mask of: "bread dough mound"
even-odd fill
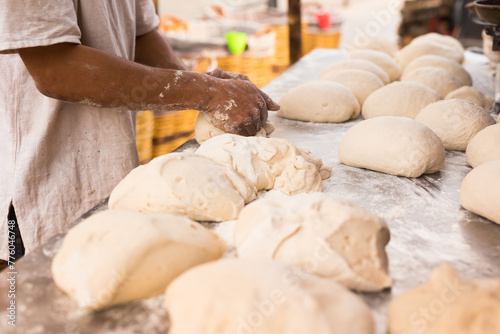
[[[393,299],[389,306],[388,317],[388,325],[389,333],[425,334],[445,334],[500,333],[500,280],[466,280],[460,277],[452,267],[447,264],[443,264],[433,270],[429,281],[412,289]]]
[[[338,83],[325,81],[313,81],[298,86],[286,93],[279,101],[280,107],[277,113],[278,116],[296,120],[316,122],[327,122],[331,123],[342,122],[357,118],[360,113],[360,106],[356,98],[349,88]]]
[[[414,82],[408,82],[397,81],[385,86],[374,92],[367,98],[363,106],[362,116],[366,119],[382,116],[402,116],[414,119],[419,112],[426,106],[431,103],[438,101],[442,99],[440,94],[427,86]]]
[[[490,97],[484,95],[473,87],[469,86],[464,86],[451,92],[445,96],[445,99],[455,99],[453,98],[463,99],[467,100],[483,108],[488,111],[492,109],[494,104],[494,99]]]
[[[408,81],[417,82],[425,85],[435,90],[444,97],[451,92],[463,86],[462,82],[454,76],[448,71],[442,68],[428,66],[430,67],[420,67],[410,72],[403,74],[401,78],[402,81]]]
[[[315,191],[321,191],[321,180],[331,176],[331,168],[323,165],[321,159],[316,158],[307,150],[298,148],[285,139],[258,137],[246,137],[230,134],[225,134],[213,138],[202,144],[196,152],[197,155],[203,156],[224,165],[232,167],[255,191],[274,189],[288,195],[304,192]]]
[[[370,72],[374,74],[382,81],[384,85],[389,84],[390,80],[388,75],[381,67],[370,61],[362,59],[348,59],[339,61],[332,64],[325,68],[320,74],[319,79],[321,80],[324,75],[329,72],[350,69],[355,69],[364,70]]]
[[[454,150],[465,151],[470,140],[480,131],[488,126],[496,123],[494,119],[482,108],[468,101],[460,99],[451,99],[431,103],[420,112],[415,119],[433,130],[441,139],[444,145],[447,150]]]
[[[166,214],[146,214],[120,210],[108,210],[93,215],[72,228],[65,237],[61,247],[52,262],[52,274],[55,284],[77,302],[81,308],[96,310],[138,299],[149,298],[163,293],[169,282],[188,269],[202,263],[215,260],[221,257],[225,248],[224,242],[214,233],[188,218]]]
[[[360,298],[337,283],[310,275],[300,270],[277,262],[265,261],[256,262],[238,259],[228,259],[202,265],[192,269],[180,276],[168,287],[165,297],[165,303],[171,323],[169,334],[219,334],[223,333],[282,334],[310,333],[319,334],[372,334],[375,330],[373,317],[370,310]]]
[[[461,186],[460,193],[460,204],[466,209],[472,212],[488,219],[500,225],[500,159],[485,162],[478,166],[468,173]]]
[[[273,259],[292,264],[321,277],[333,280],[351,289],[362,291],[379,291],[392,286],[392,280],[388,273],[388,262],[385,248],[390,238],[389,230],[385,222],[374,214],[345,200],[337,199],[322,193],[308,193],[285,198],[269,199],[260,199],[250,204],[243,209],[235,226],[234,239],[240,257],[252,259]],[[314,264],[310,263],[314,258]]]
[[[366,38],[362,39],[358,39],[354,38],[353,42],[348,46],[348,51],[351,52],[358,50],[362,50],[366,49],[380,51],[388,54],[389,56],[394,57],[398,51],[398,47],[396,43],[387,38],[380,36],[372,37],[368,39]]]
[[[154,159],[146,165],[139,166],[130,172],[115,188],[110,195],[109,204],[109,209],[124,209],[142,212],[156,212],[176,214],[186,216],[194,220],[209,221],[223,221],[235,219],[245,204],[256,198],[256,191],[238,174],[233,170],[207,158],[187,153],[171,153]]]
[[[384,86],[383,82],[373,73],[363,70],[352,69],[348,70],[332,71],[325,73],[321,80],[333,81],[348,87],[354,94],[360,105],[362,107],[364,102],[369,95],[376,90]]]
[[[339,158],[342,163],[351,166],[369,169],[389,174],[411,177],[415,177],[436,172],[443,166],[445,159],[445,150],[441,141],[435,133],[425,126],[416,121],[405,117],[383,116],[366,120],[357,124],[348,131],[340,143],[339,150]]]
[[[408,73],[417,68],[424,67],[438,67],[447,70],[458,79],[465,85],[470,86],[472,85],[472,79],[470,75],[464,67],[456,62],[447,58],[437,55],[424,55],[413,60],[406,66],[403,72],[403,76]]]
[[[415,59],[425,55],[438,55],[447,58],[456,62],[459,64],[463,62],[464,58],[463,53],[459,53],[453,48],[446,45],[445,44],[427,39],[428,40],[415,40],[401,49],[399,53],[396,55],[396,59],[400,66],[404,69],[409,63]]]
[[[196,121],[195,126],[195,140],[200,144],[209,139],[216,136],[221,135],[227,133],[222,130],[216,127],[212,124],[204,114],[200,112]],[[268,121],[261,128],[256,134],[255,136],[260,137],[265,137],[273,132],[275,129],[274,125]]]
[[[401,68],[395,60],[390,56],[384,52],[373,50],[358,50],[350,53],[345,57],[348,59],[362,59],[370,61],[374,63],[383,69],[389,76],[391,82],[399,79],[401,74]]]
[[[417,37],[411,42],[425,40],[436,42],[444,45],[455,50],[457,53],[463,55],[464,53],[464,48],[460,42],[460,41],[455,38],[451,36],[444,35],[437,33],[432,32],[434,33],[428,33]]]
[[[500,124],[495,124],[485,128],[475,135],[469,143],[466,149],[466,159],[469,165],[473,167],[476,167],[485,162],[493,160],[500,159]]]

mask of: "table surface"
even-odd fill
[[[459,205],[459,190],[462,180],[471,168],[467,167],[464,152],[448,151],[444,167],[439,172],[414,179],[395,176],[347,166],[340,164],[337,152],[340,141],[349,128],[358,123],[361,119],[339,124],[319,124],[282,119],[271,112],[270,119],[277,128],[272,137],[288,139],[297,145],[308,149],[333,169],[332,176],[323,182],[323,191],[329,194],[347,199],[380,215],[386,220],[391,232],[391,240],[387,247],[391,276],[396,280],[392,289],[378,293],[360,294],[371,308],[377,323],[377,333],[386,333],[387,308],[391,298],[414,286],[427,281],[432,268],[444,262],[451,264],[466,278],[485,278],[500,277],[500,226],[465,210]],[[65,231],[32,252],[16,263],[16,327],[7,326],[7,296],[0,297],[0,332],[29,334],[46,333],[149,333],[167,333],[168,322],[162,296],[130,303],[88,315],[79,309],[71,299],[55,287],[50,272],[50,261],[59,248]],[[263,89],[276,101],[290,89],[304,82],[315,80],[322,68],[344,56],[340,50],[316,49],[270,83]],[[475,87],[491,97],[494,93],[493,73],[487,66],[487,59],[480,55],[467,52],[465,66],[473,76]],[[7,278],[13,275],[7,270],[0,274],[0,292],[7,295]],[[107,208],[104,201],[81,219]],[[197,145],[192,139],[178,150],[194,149]]]

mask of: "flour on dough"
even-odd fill
[[[458,79],[465,85],[470,86],[472,85],[472,77],[464,67],[455,61],[454,61],[442,56],[429,54],[421,56],[411,61],[405,68],[403,72],[403,75],[417,68],[424,67],[438,67],[447,70]]]
[[[365,50],[358,50],[351,52],[346,55],[346,59],[362,59],[370,61],[374,63],[383,69],[389,76],[390,82],[395,81],[399,79],[401,74],[401,68],[394,58],[388,55],[387,53],[375,50],[363,49]]]
[[[444,97],[451,92],[463,86],[463,83],[447,70],[442,68],[436,67],[426,66],[428,67],[421,67],[417,68],[412,71],[404,73],[401,78],[402,81],[408,81],[420,83],[425,85],[433,89],[439,93],[443,97]]]
[[[372,62],[368,60],[362,59],[344,59],[331,64],[324,69],[323,69],[319,76],[319,80],[320,79],[329,72],[334,71],[349,69],[358,69],[367,71],[372,73],[376,75],[383,83],[385,85],[389,83],[390,79],[387,73],[379,66]]]
[[[488,111],[492,109],[494,104],[494,99],[488,96],[486,96],[473,87],[469,86],[464,86],[451,92],[445,96],[445,99],[453,99],[455,98],[467,100],[483,108]]]

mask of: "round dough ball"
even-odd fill
[[[391,82],[399,79],[401,75],[401,68],[395,60],[390,56],[387,53],[379,51],[365,49],[367,50],[360,50],[354,51],[350,53],[345,57],[348,59],[362,59],[370,61],[374,63],[383,69],[389,76]]]
[[[94,214],[71,229],[65,237],[61,247],[53,259],[51,268],[54,281],[57,286],[77,301],[80,307],[91,310],[96,310],[138,299],[149,298],[163,293],[170,282],[187,269],[205,262],[216,260],[221,257],[225,249],[225,243],[214,233],[188,218],[166,214],[146,214],[122,210],[108,210]]]
[[[367,71],[377,75],[384,85],[388,84],[390,82],[388,74],[380,67],[374,63],[370,61],[362,59],[347,59],[345,60],[339,61],[332,64],[325,68],[320,74],[319,79],[321,80],[324,75],[329,72],[350,69],[358,69]]]
[[[469,143],[466,150],[466,159],[469,165],[473,167],[476,167],[485,162],[492,160],[500,159],[500,124],[495,124],[485,128],[475,135]]]
[[[408,73],[417,68],[424,67],[438,67],[447,70],[458,79],[465,85],[470,86],[472,85],[472,79],[470,75],[464,67],[456,62],[442,56],[436,55],[424,55],[413,60],[406,66],[403,72],[403,76]]]
[[[277,115],[286,118],[304,121],[337,123],[357,118],[360,113],[360,106],[355,96],[350,89],[343,85],[338,83],[327,81],[313,81],[301,85],[294,88],[281,97],[279,103],[281,108],[277,111]]]
[[[408,81],[417,82],[425,85],[433,89],[439,93],[443,97],[449,93],[463,86],[463,83],[454,76],[448,71],[442,68],[436,67],[419,67],[412,71],[404,74],[401,78],[402,81]]]
[[[238,259],[228,259],[198,266],[178,277],[168,288],[165,295],[165,302],[171,325],[168,334],[219,334],[223,333],[282,334],[310,333],[319,334],[373,334],[375,330],[374,320],[370,310],[361,298],[334,282],[316,277],[300,270],[277,262],[265,261],[256,262]]]
[[[376,90],[384,86],[383,82],[374,74],[367,71],[351,69],[352,70],[345,70],[329,72],[324,75],[322,79],[323,80],[336,82],[345,86],[353,92],[361,107],[362,108],[364,102],[368,96]]]
[[[442,99],[440,94],[434,90],[424,85],[414,82],[407,82],[397,81],[381,88],[371,94],[366,100],[363,106],[362,116],[366,119],[382,116],[400,116],[412,118],[414,119],[419,112],[426,106],[431,103],[438,101]]]
[[[379,51],[386,53],[393,58],[398,51],[398,47],[397,43],[389,39],[382,36],[368,37],[364,34],[363,38],[354,38],[352,43],[349,45],[348,50],[350,52],[367,49]]]
[[[468,173],[462,183],[460,190],[460,204],[466,209],[476,214],[486,218],[500,225],[500,159],[486,162],[478,166]]]
[[[464,58],[463,54],[458,52],[453,48],[446,45],[445,44],[430,40],[418,40],[412,42],[401,49],[397,55],[396,59],[400,66],[404,69],[409,63],[415,59],[425,55],[429,55],[429,54],[442,56],[458,63],[459,64],[463,62]]]
[[[460,41],[455,38],[451,36],[443,35],[438,33],[432,32],[433,33],[428,33],[414,38],[412,42],[414,41],[427,40],[436,42],[447,46],[453,49],[458,53],[463,55],[464,53],[464,49]]]
[[[445,157],[445,150],[441,141],[437,135],[427,127],[416,121],[405,117],[383,116],[362,121],[351,128],[341,141],[339,149],[339,158],[342,163],[350,166],[364,168],[390,174],[411,177],[415,177],[436,172],[444,165]]]
[[[460,99],[452,99],[435,102],[430,104],[421,111],[415,119],[433,130],[441,139],[444,145],[447,150],[454,150],[465,151],[471,139],[480,131],[488,126],[496,123],[489,113],[482,108],[468,101]]]
[[[469,86],[463,86],[451,92],[445,96],[445,99],[455,99],[453,98],[463,99],[467,100],[483,108],[488,111],[491,110],[494,104],[494,99],[484,95],[473,87]]]

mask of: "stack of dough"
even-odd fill
[[[390,238],[389,230],[385,222],[374,214],[345,200],[337,199],[322,193],[311,193],[276,199],[260,199],[248,205],[242,211],[235,226],[234,239],[240,257],[251,259],[274,259],[294,265],[319,276],[333,280],[349,288],[360,291],[379,291],[392,286],[392,280],[388,273],[388,262],[385,248]]]
[[[269,261],[252,261],[231,259],[202,265],[188,271],[176,279],[167,289],[165,298],[171,326],[168,334],[219,334],[223,333],[282,334],[308,333],[321,334],[374,334],[375,326],[371,311],[359,297],[334,282],[316,277],[292,267]]]
[[[389,306],[388,317],[388,324],[389,334],[405,333],[410,334],[419,334],[423,333],[436,334],[451,333],[455,334],[490,333],[500,333],[500,279],[482,280],[466,280],[460,277],[451,266],[444,264],[434,269],[428,282],[412,289],[393,299]]]
[[[466,159],[470,166],[476,167],[485,162],[493,160],[500,159],[500,123],[486,127],[474,136],[467,146],[466,153]]]

